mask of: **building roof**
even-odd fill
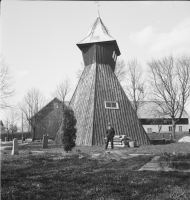
[[[93,43],[102,42],[113,42],[115,44],[117,51],[117,55],[119,56],[121,54],[118,46],[116,41],[110,34],[108,30],[104,24],[99,16],[97,18],[87,33],[86,37],[76,45],[79,46],[83,44]]]
[[[161,109],[155,102],[151,101],[144,101],[138,111],[138,117],[141,119],[150,118],[148,119],[153,118],[163,118],[161,117],[168,118],[172,118],[168,115],[161,116],[159,117],[157,112],[156,111],[156,110],[161,111]],[[182,114],[181,118],[189,118],[189,117],[188,113],[184,110]],[[178,114],[177,113],[176,118],[180,115]],[[163,101],[162,103],[164,103]]]
[[[0,121],[0,133],[3,134],[1,133],[6,133],[8,131],[5,130],[6,128],[3,123],[1,119]]]
[[[57,103],[56,102],[60,104],[63,103],[57,98],[55,98],[51,101],[40,110],[35,115],[31,117],[31,119],[35,117],[34,116],[38,117],[35,119],[39,121],[37,122],[39,122],[51,112],[54,110],[53,103]]]
[[[108,29],[105,26],[100,17],[97,17],[97,18],[93,24],[90,28],[86,36],[83,40],[78,43],[78,44],[89,43],[100,42],[107,41],[111,41],[115,40],[109,33]]]
[[[0,126],[4,126],[3,122],[2,121],[1,119],[0,121]]]

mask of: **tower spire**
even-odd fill
[[[98,17],[100,18],[99,5],[99,1],[98,4]]]
[[[98,4],[98,9],[97,18],[100,18],[99,5],[99,1],[97,1],[93,2]]]

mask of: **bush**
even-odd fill
[[[170,163],[169,162],[169,167],[176,169],[183,170],[189,170],[190,168],[190,162],[184,161],[186,162],[182,161],[178,161],[180,162],[174,161]]]
[[[66,152],[71,151],[73,147],[75,147],[76,134],[76,130],[75,126],[77,121],[76,120],[75,116],[74,115],[74,111],[72,109],[67,107],[67,108],[64,109],[64,113],[63,114],[64,116],[62,130],[62,141],[63,147]]]
[[[176,169],[190,169],[190,153],[186,154],[180,154],[182,153],[177,154],[176,155],[174,151],[173,153],[164,153],[164,154],[160,156],[160,160],[159,160],[161,164],[164,162],[166,162],[168,166],[168,167]]]

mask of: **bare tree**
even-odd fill
[[[154,110],[161,116],[170,116],[171,118],[173,128],[172,129],[174,139],[175,137],[175,131],[176,123],[180,120],[183,113],[185,107],[190,97],[190,57],[184,54],[176,58],[172,56],[163,57],[162,59],[152,59],[152,61],[148,62],[149,71],[150,79],[150,87],[152,87],[152,99],[156,105],[157,109]]]
[[[9,137],[9,133],[12,133],[12,140],[14,137],[14,133],[17,132],[18,128],[18,124],[19,120],[18,111],[16,108],[13,108],[9,110],[6,113],[5,120],[6,118],[5,122],[5,126],[4,124],[6,131],[7,129],[7,136],[8,142],[10,138]]]
[[[128,70],[127,77],[127,81],[126,79],[127,84],[125,87],[125,91],[132,103],[133,107],[136,112],[137,116],[138,115],[138,111],[141,106],[145,103],[145,98],[147,94],[145,85],[145,81],[143,79],[143,73],[140,65],[137,61],[136,59],[133,60],[128,62],[127,67],[127,72]]]
[[[38,124],[43,116],[39,113],[40,109],[44,106],[45,102],[43,95],[40,92],[40,91],[34,88],[30,90],[29,90],[25,96],[22,103],[20,104],[20,108],[31,127],[33,132],[32,142],[33,141],[35,140],[36,128]]]
[[[60,101],[64,103],[65,101],[65,99],[67,96],[71,91],[71,83],[68,77],[66,77],[62,82],[57,85],[55,90],[52,94],[52,96],[57,97]]]
[[[15,92],[13,88],[12,89],[12,85],[13,83],[11,81],[12,79],[10,75],[10,72],[8,67],[5,63],[5,62],[1,55],[0,58],[0,97],[1,101],[0,106],[1,109],[5,109],[9,107],[10,107],[10,105],[8,101],[10,98],[11,97],[13,96]]]
[[[77,70],[76,75],[77,80],[79,80],[83,72],[85,67],[84,62],[81,62],[80,64],[80,68]]]
[[[29,129],[31,129],[30,127],[30,123],[29,122],[24,114],[23,112],[23,117],[22,121],[23,119],[22,130],[23,132],[27,131],[26,132],[32,131]]]
[[[57,85],[56,89],[53,93],[52,95],[57,97],[62,103],[61,109],[62,115],[62,117],[60,127],[56,135],[55,142],[56,144],[60,144],[61,143],[61,139],[62,131],[61,133],[62,127],[64,116],[65,104],[65,100],[67,96],[71,91],[71,85],[70,81],[68,77],[66,77],[61,83]]]
[[[120,83],[123,83],[121,82],[125,81],[126,76],[127,72],[127,70],[126,65],[124,60],[120,58],[118,58],[116,62],[115,70],[114,72],[116,76]]]
[[[127,71],[125,61],[123,59],[119,58],[118,58],[117,62],[116,60],[115,70],[114,72],[116,76],[120,82],[120,83],[124,81],[126,76]],[[77,79],[80,79],[81,76],[85,66],[83,62],[81,62],[81,66],[79,70],[78,69],[76,73]]]

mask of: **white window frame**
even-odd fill
[[[115,53],[114,61],[116,62],[117,59],[117,55]]]
[[[113,51],[112,58],[115,59],[115,51]]]
[[[179,132],[182,132],[182,126],[179,126]]]
[[[173,127],[171,126],[169,126],[169,132],[172,132]]]
[[[105,108],[108,109],[119,109],[119,106],[117,101],[105,101],[104,104],[105,104]],[[116,107],[112,107],[111,105],[111,107],[107,107],[107,104],[105,103],[112,103],[110,104],[115,103],[116,103]]]

